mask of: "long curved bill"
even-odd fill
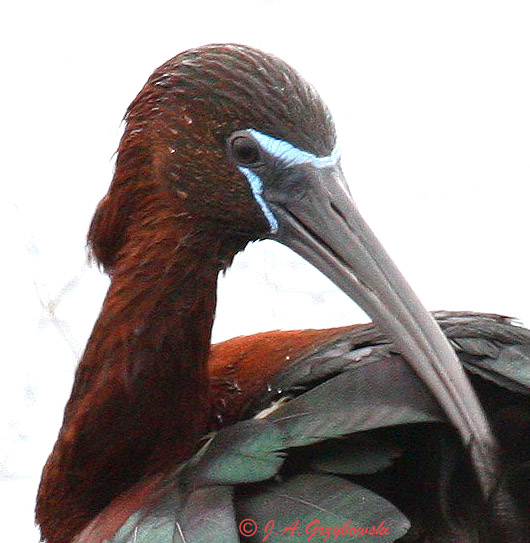
[[[279,226],[275,238],[298,253],[331,279],[360,306],[392,341],[400,353],[411,365],[439,402],[449,419],[460,433],[464,443],[470,451],[480,485],[485,496],[489,495],[495,482],[496,462],[496,444],[487,419],[454,351],[432,316],[423,306],[362,217],[349,193],[340,167],[309,168],[305,165],[304,177],[307,182],[307,191],[301,198],[271,205]]]

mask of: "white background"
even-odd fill
[[[530,6],[526,1],[324,1],[264,0],[70,2],[54,0],[12,3],[0,13],[1,67],[1,167],[0,228],[2,257],[0,402],[0,485],[1,537],[3,541],[38,541],[31,515],[40,471],[56,437],[77,361],[100,306],[108,281],[96,270],[86,266],[85,236],[92,213],[109,184],[124,111],[155,67],[184,49],[206,43],[232,41],[256,46],[286,59],[317,87],[334,114],[344,155],[343,164],[355,198],[363,214],[429,309],[477,310],[513,315],[530,324],[528,228],[530,157]],[[214,340],[273,328],[324,327],[366,320],[359,309],[325,279],[284,248],[265,242],[251,246],[221,282]]]

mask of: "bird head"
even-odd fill
[[[292,68],[280,59],[242,45],[211,45],[183,52],[161,66],[154,72],[127,111],[125,131],[119,148],[114,179],[107,196],[100,204],[90,233],[90,242],[97,259],[110,271],[128,235],[128,230],[144,213],[153,216],[155,203],[173,210],[175,216],[200,223],[202,228],[211,227],[226,234],[251,240],[274,236],[278,232],[277,219],[269,208],[275,197],[282,199],[288,194],[299,198],[304,190],[304,177],[296,174],[303,166],[292,168],[293,158],[278,156],[288,148],[310,157],[328,157],[335,148],[335,129],[329,111],[314,89]]]

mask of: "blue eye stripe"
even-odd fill
[[[240,171],[246,176],[249,182],[254,198],[261,208],[263,213],[268,221],[270,226],[270,233],[275,234],[278,230],[278,222],[268,205],[263,196],[263,182],[259,176],[251,170],[247,168],[239,167]]]
[[[340,160],[340,151],[337,145],[330,155],[325,157],[318,157],[311,153],[301,150],[289,143],[266,135],[253,129],[246,131],[257,141],[261,149],[278,160],[282,168],[306,164],[308,164],[318,169],[323,168],[336,166]],[[270,226],[270,234],[277,234],[279,226],[278,221],[270,208],[268,203],[263,196],[263,181],[252,169],[240,166],[239,170],[245,175],[250,185],[253,196],[261,209]]]
[[[286,167],[304,164],[310,164],[317,168],[331,167],[337,165],[340,159],[340,151],[337,145],[330,155],[325,157],[318,157],[311,153],[301,150],[289,143],[266,135],[253,129],[247,130],[259,144],[262,149],[276,158]]]

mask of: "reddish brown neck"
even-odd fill
[[[127,489],[145,475],[168,470],[194,453],[200,439],[209,428],[210,410],[206,369],[215,304],[217,273],[240,246],[227,251],[217,232],[191,224],[188,217],[179,219],[170,213],[160,217],[149,227],[129,232],[130,242],[125,244],[114,269],[112,283],[78,369],[59,438],[45,468],[38,497],[37,516],[43,535],[51,543],[66,543],[115,497]]]

